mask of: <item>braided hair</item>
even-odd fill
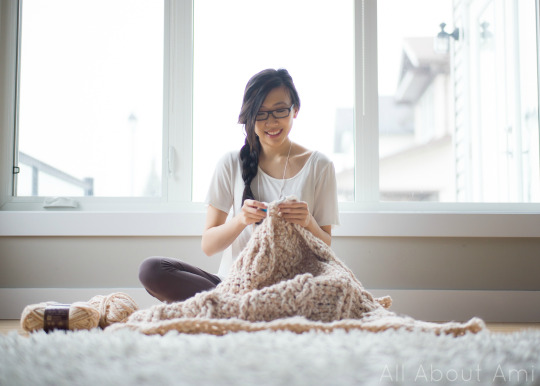
[[[283,69],[266,69],[254,75],[248,82],[245,89],[241,111],[239,117],[239,123],[244,125],[246,136],[245,143],[240,152],[240,157],[242,164],[242,176],[244,183],[244,189],[242,199],[242,204],[247,199],[255,199],[254,195],[251,188],[251,183],[257,174],[261,145],[258,137],[255,132],[255,119],[258,112],[268,93],[274,89],[283,86],[288,89],[292,102],[298,110],[300,107],[300,100],[292,79],[287,70]]]

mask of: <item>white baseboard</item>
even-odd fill
[[[377,297],[387,295],[392,297],[393,303],[389,310],[399,313],[406,314],[420,320],[431,321],[465,321],[476,316],[487,322],[525,323],[540,322],[540,291],[512,291],[490,290],[399,290],[371,289],[370,292]]]
[[[392,311],[426,321],[464,321],[476,316],[481,318],[487,322],[540,322],[540,291],[505,291],[463,290],[419,290],[371,289],[370,291],[375,297],[390,295],[393,300]],[[159,304],[158,300],[152,297],[142,288],[0,288],[0,319],[19,319],[23,309],[26,305],[47,301],[56,301],[64,303],[72,303],[76,301],[86,301],[97,294],[106,295],[115,292],[124,292],[131,296],[143,310],[155,304]]]

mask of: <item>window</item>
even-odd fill
[[[300,93],[302,107],[293,129],[293,140],[325,153],[335,162],[341,208],[345,211],[376,211],[498,211],[501,207],[476,205],[520,203],[519,212],[537,211],[540,192],[538,105],[538,63],[537,0],[348,0],[333,2],[300,0],[274,1],[271,5],[245,0],[171,0],[49,1],[25,0],[19,9],[12,1],[2,11],[2,76],[0,119],[2,123],[2,185],[11,189],[2,193],[2,209],[40,209],[44,196],[74,196],[81,204],[79,209],[117,210],[129,201],[129,210],[164,208],[200,211],[217,158],[227,151],[240,149],[244,140],[241,126],[236,123],[245,85],[249,77],[261,69],[284,67],[291,72]],[[12,24],[20,9],[21,25]],[[504,206],[504,211],[515,211],[517,207]]]
[[[18,173],[14,174],[14,196],[38,196],[156,197],[161,195],[162,169],[164,6],[162,1],[146,0],[116,0],[112,1],[78,0],[69,1],[55,0],[45,1],[23,0],[21,26],[17,158]]]
[[[380,196],[382,201],[419,201],[492,203],[513,202],[540,202],[540,192],[538,104],[538,54],[536,36],[535,0],[480,0],[466,1],[444,0],[416,0],[412,1],[378,0],[378,11]],[[441,22],[444,32],[436,42],[434,38]]]
[[[323,152],[334,160],[339,181],[338,188],[341,201],[352,201],[354,197],[354,153],[353,141],[354,71],[354,4],[352,0],[342,0],[332,3],[303,0],[279,0],[268,3],[249,0],[195,0],[194,5],[194,45],[193,188],[193,201],[204,201],[215,163],[226,152],[241,149],[245,139],[242,126],[237,124],[245,85],[251,76],[266,68],[286,68],[292,76],[300,96],[301,108],[291,132],[291,139],[309,148]]]

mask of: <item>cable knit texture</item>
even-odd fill
[[[147,334],[163,334],[170,330],[175,330],[188,333],[210,333],[219,335],[234,331],[256,331],[266,329],[302,332],[313,330],[331,331],[336,328],[380,331],[388,329],[431,330],[437,333],[460,335],[468,331],[477,332],[486,327],[481,319],[475,318],[466,323],[430,323],[395,314],[387,309],[391,304],[391,297],[375,298],[366,290],[352,272],[325,243],[300,226],[288,223],[279,216],[277,208],[279,201],[269,204],[267,218],[255,230],[248,244],[233,265],[229,276],[213,290],[200,293],[183,302],[159,305],[133,313],[126,322],[112,325],[105,330],[113,331],[126,328],[140,331]]]

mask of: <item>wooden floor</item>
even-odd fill
[[[540,323],[486,323],[488,330],[494,333],[510,333],[528,329],[533,329],[540,330]],[[19,320],[0,320],[0,334],[6,334],[11,331],[17,331],[22,334],[27,334],[21,329]]]
[[[14,330],[19,332],[20,333],[24,334],[25,332],[20,326],[20,321],[18,320],[0,320],[0,334],[6,334],[9,332]]]
[[[523,330],[531,329],[540,330],[540,323],[486,323],[488,330],[494,333],[508,333],[515,332]]]

